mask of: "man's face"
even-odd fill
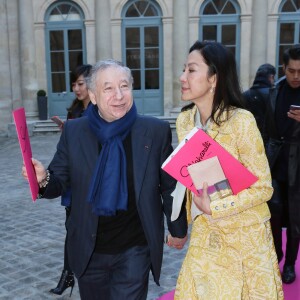
[[[300,86],[300,60],[296,60],[290,59],[287,65],[283,65],[283,70],[286,76],[286,79],[289,85],[293,88],[299,88]]]
[[[273,86],[275,82],[275,75],[271,74],[268,76],[268,79],[271,85]]]
[[[89,91],[90,97],[92,103],[97,105],[102,118],[106,120],[107,122],[111,122],[121,118],[129,111],[133,103],[132,88],[128,75],[125,70],[121,68],[113,66],[99,72],[97,76],[97,82],[96,93]]]

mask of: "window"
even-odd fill
[[[213,40],[221,43],[228,47],[234,54],[236,58],[237,63],[239,66],[239,58],[240,48],[239,44],[240,38],[240,9],[236,2],[231,0],[209,0],[204,2],[200,9],[199,36],[199,40]]]
[[[280,14],[278,22],[279,29],[277,57],[277,69],[278,79],[284,75],[282,68],[282,56],[285,50],[289,48],[295,44],[300,43],[300,2],[296,0],[283,0],[279,8],[279,14]]]
[[[155,1],[142,1],[137,0],[133,1],[129,1],[124,7],[122,15],[123,15],[123,34],[122,38],[123,58],[124,63],[132,70],[134,81],[134,92],[135,100],[139,113],[158,115],[162,114],[163,101],[162,94],[163,89],[162,70],[162,30],[161,13],[160,8]]]
[[[85,38],[84,15],[79,6],[73,2],[69,1],[55,1],[48,9],[45,16],[46,27],[45,25],[47,77],[48,101],[50,115],[57,115],[63,117],[66,115],[66,109],[75,97],[72,91],[70,73],[79,65],[86,63],[86,47]]]

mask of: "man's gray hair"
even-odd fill
[[[129,82],[132,87],[133,83],[133,79],[131,71],[128,67],[124,66],[122,62],[116,60],[110,59],[106,59],[108,60],[102,60],[95,63],[92,68],[89,75],[86,79],[88,89],[92,91],[94,94],[96,91],[97,83],[97,79],[98,73],[106,69],[111,67],[120,68],[124,70],[127,73]]]

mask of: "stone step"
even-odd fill
[[[57,124],[53,122],[53,121],[49,119],[50,120],[40,120],[35,122],[32,133],[34,134],[32,135],[39,135],[46,134],[57,133],[61,131]]]

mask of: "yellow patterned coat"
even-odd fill
[[[208,125],[207,133],[220,144],[254,174],[258,177],[258,181],[249,188],[236,195],[232,195],[222,199],[213,197],[211,203],[212,216],[200,215],[193,221],[189,247],[178,278],[175,294],[175,299],[225,300],[256,299],[270,300],[283,299],[282,283],[269,222],[270,213],[266,202],[271,198],[273,192],[269,167],[262,140],[253,115],[244,109],[236,109],[230,112],[229,120],[219,126],[213,122]],[[190,110],[181,112],[177,119],[176,125],[179,142],[188,134],[195,125],[196,105]],[[189,213],[192,196],[188,192],[187,207]]]

